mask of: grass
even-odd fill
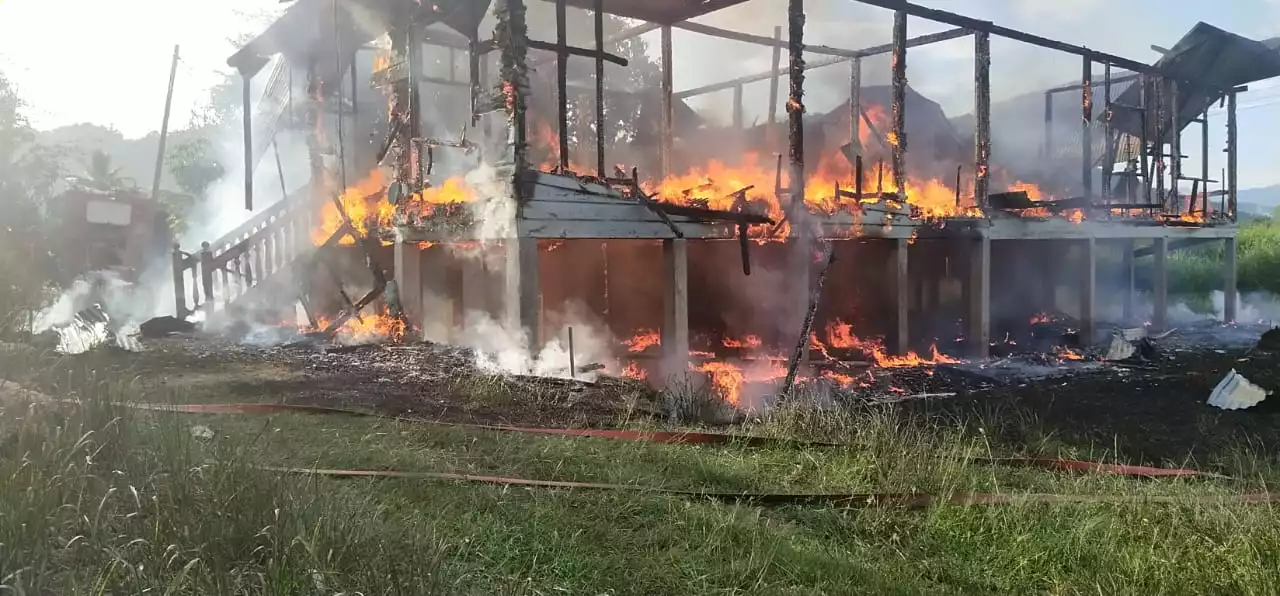
[[[752,433],[845,440],[847,448],[700,447],[522,435],[345,416],[287,415],[268,417],[154,415],[104,405],[136,393],[135,385],[86,382],[80,406],[0,402],[0,591],[8,593],[320,594],[540,594],[1133,593],[1272,593],[1280,578],[1278,518],[1271,507],[1135,505],[1014,506],[995,508],[941,507],[921,512],[803,506],[766,508],[657,494],[535,489],[410,480],[342,480],[274,474],[254,467],[263,464],[477,473],[724,491],[922,492],[940,494],[975,491],[1117,494],[1225,495],[1267,489],[1277,478],[1268,459],[1250,456],[1241,462],[1251,474],[1241,481],[1164,480],[1155,482],[992,466],[973,460],[993,453],[984,432],[903,418],[876,409],[821,412],[799,403],[750,424]],[[1028,443],[1030,453],[1054,453],[1052,436]]]

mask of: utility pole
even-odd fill
[[[177,68],[179,59],[179,46],[175,45],[173,54],[164,110],[159,139],[151,196],[152,200],[157,200],[160,188],[166,149],[167,135]]]

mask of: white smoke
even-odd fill
[[[580,307],[572,306],[564,317],[565,324],[549,332],[547,342],[535,352],[531,346],[528,335],[523,329],[517,330],[502,324],[487,313],[473,310],[467,311],[458,343],[476,351],[476,366],[482,370],[496,373],[527,374],[564,378],[594,378],[594,372],[583,374],[575,371],[571,376],[569,330],[573,333],[573,365],[579,368],[589,364],[606,364],[606,370],[618,368],[612,348],[617,342],[604,328],[583,316]]]
[[[36,316],[32,331],[39,333],[71,323],[78,312],[98,303],[111,319],[124,324],[137,323],[151,318],[155,308],[153,297],[149,289],[126,281],[113,271],[95,271],[85,274],[73,282],[55,301]]]
[[[1236,314],[1236,321],[1242,324],[1270,324],[1275,321],[1280,321],[1280,303],[1273,294],[1263,292],[1252,292],[1237,295]],[[1207,321],[1223,321],[1225,317],[1225,293],[1219,290],[1214,290],[1209,297],[1210,310],[1206,310],[1203,306],[1181,300],[1169,304],[1167,316],[1168,324],[1186,324]],[[1132,320],[1137,322],[1150,321],[1154,315],[1155,309],[1150,293],[1138,291],[1135,295]],[[1113,301],[1100,308],[1101,319],[1111,321],[1124,321],[1122,304]]]

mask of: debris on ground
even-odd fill
[[[195,331],[196,327],[195,323],[172,316],[165,315],[153,318],[143,323],[139,327],[140,334],[144,338],[160,338],[176,334],[191,333]]]
[[[1250,408],[1260,403],[1268,396],[1270,392],[1249,381],[1232,369],[1218,384],[1212,391],[1208,400],[1208,404],[1225,410],[1237,410]]]

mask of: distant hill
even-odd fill
[[[1280,185],[1271,186],[1249,189],[1238,190],[1237,202],[1239,212],[1243,214],[1248,213],[1270,215],[1280,206]]]
[[[139,139],[126,139],[119,131],[93,124],[83,123],[37,132],[37,141],[42,144],[65,147],[70,152],[63,165],[69,175],[83,174],[92,151],[101,150],[111,157],[113,166],[121,168],[122,176],[132,179],[137,186],[149,192],[154,174],[156,154],[158,147],[159,134],[155,131]],[[195,133],[188,131],[170,132],[167,148],[171,150]],[[171,189],[177,187],[166,166],[162,178],[162,187]]]

